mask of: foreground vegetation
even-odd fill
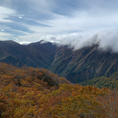
[[[85,86],[77,85],[79,84],[74,85],[68,82],[65,78],[59,77],[56,75],[44,69],[30,68],[25,67],[23,68],[17,68],[6,64],[0,63],[0,118],[117,118],[118,116],[117,117],[118,110],[116,106],[118,105],[117,100],[118,96],[116,90],[112,91],[108,89],[104,88],[100,89],[92,86]]]

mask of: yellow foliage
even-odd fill
[[[110,118],[112,113],[113,113],[110,108],[111,104],[107,99],[108,97],[111,101],[111,97],[109,97],[112,92],[110,90],[106,89],[102,89],[96,88],[92,86],[84,86],[84,87],[77,84],[71,84],[64,79],[65,78],[60,78],[60,80],[58,81],[59,77],[56,75],[51,73],[44,69],[39,70],[39,69],[30,68],[26,68],[26,67],[21,69],[4,64],[2,64],[3,67],[0,66],[0,118]],[[55,82],[53,84],[49,83],[51,82]],[[116,115],[113,117],[115,118],[118,116]],[[61,83],[57,86],[58,83],[59,82]]]

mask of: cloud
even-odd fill
[[[5,7],[1,7],[0,5],[0,22],[11,22],[11,20],[7,19],[8,17],[16,13],[15,12],[15,11],[11,9]]]
[[[32,39],[34,39],[33,43],[34,42],[35,42],[43,40],[49,42],[56,43],[58,45],[67,45],[71,47],[75,50],[79,49],[86,46],[92,46],[94,44],[98,44],[99,42],[99,48],[103,50],[111,49],[112,51],[117,52],[118,52],[118,42],[117,44],[118,34],[117,36],[118,32],[117,31],[109,30],[105,31],[107,30],[100,30],[102,31],[86,32],[80,32],[63,34],[59,35],[61,34],[45,34],[45,35],[41,33],[39,34],[40,33],[31,34],[27,34],[23,36],[20,36],[17,41],[22,44],[24,43],[26,44],[27,42],[27,44],[32,42]]]
[[[0,42],[2,40],[3,41],[7,39],[11,39],[9,38],[12,37],[12,35],[8,33],[2,32],[0,32]]]
[[[94,44],[99,44],[99,48],[103,50],[111,49],[112,51],[117,52],[118,52],[118,42],[117,44],[118,34],[117,36],[118,32],[117,31],[113,32],[115,31],[108,31],[110,30],[106,31],[106,30],[104,31],[103,29],[103,31],[91,33],[90,32],[86,33],[77,33],[73,34],[70,36],[64,36],[63,39],[64,39],[63,42],[64,43],[60,42],[61,43],[65,45],[66,44],[72,47],[76,50],[77,49],[79,49],[86,46],[90,46]]]
[[[0,37],[3,39],[11,39],[17,41],[21,43],[25,42],[29,43],[30,42],[34,42],[38,41],[43,40],[54,42],[57,42],[61,44],[70,44],[71,46],[75,46],[75,49],[80,48],[88,44],[91,45],[91,44],[97,42],[95,41],[100,41],[100,47],[103,48],[111,47],[115,51],[117,50],[116,39],[118,38],[116,34],[116,32],[118,29],[118,20],[117,22],[118,17],[117,13],[118,7],[117,8],[118,1],[116,0],[1,0],[0,3],[0,31],[2,35]]]

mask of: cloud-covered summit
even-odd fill
[[[117,50],[116,48],[114,49],[114,47],[118,47],[117,44],[117,40],[118,36],[115,34],[117,34],[118,18],[117,14],[118,6],[117,8],[118,1],[116,0],[1,0],[0,3],[0,40],[14,40],[19,42],[22,43],[26,42],[26,43],[39,41],[42,40],[53,41],[58,42],[63,44],[65,43],[73,45],[75,45],[77,49],[83,46],[89,42],[93,42],[92,43],[96,41],[96,35],[98,40],[101,42],[101,47],[113,47],[114,50]]]

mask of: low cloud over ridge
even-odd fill
[[[84,46],[93,44],[94,43],[99,42],[100,44],[100,48],[106,49],[108,48],[112,48],[114,52],[118,51],[117,47],[117,43],[118,35],[117,37],[118,25],[118,17],[117,13],[118,7],[117,8],[118,1],[116,0],[72,0],[38,0],[4,0],[0,1],[0,40],[12,40],[16,41],[20,43],[27,43],[36,42],[42,40],[54,42],[58,42],[60,44],[66,44],[70,45],[76,49],[80,48]]]

